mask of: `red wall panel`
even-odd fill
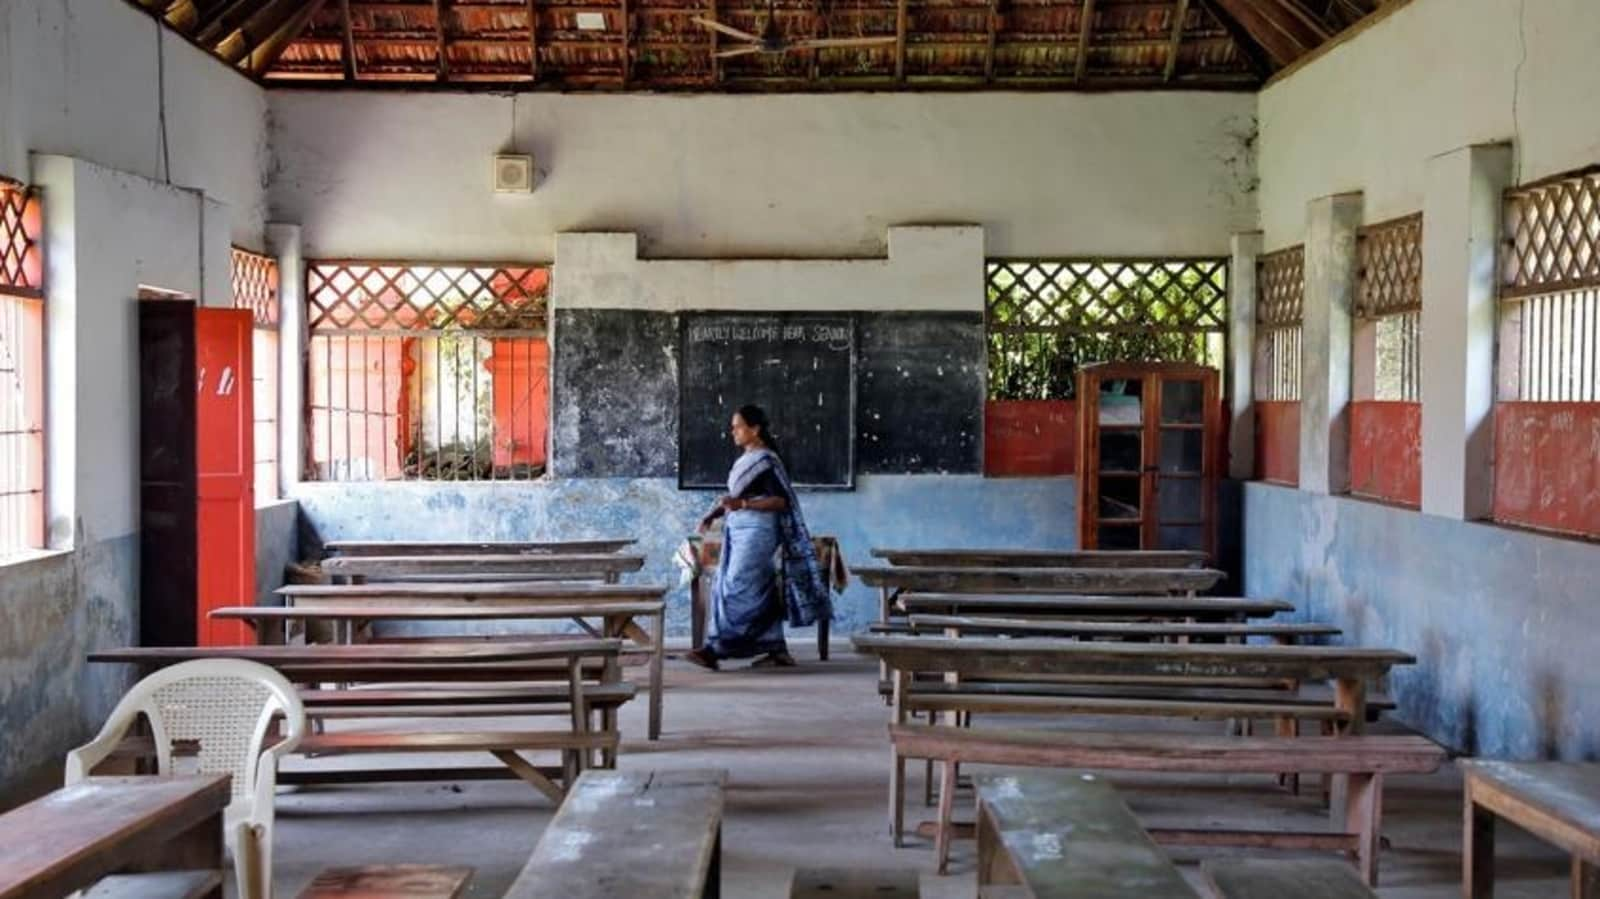
[[[1502,402],[1496,406],[1495,473],[1493,515],[1499,521],[1589,536],[1600,536],[1600,403]]]
[[[1350,489],[1354,494],[1412,506],[1420,506],[1421,474],[1421,404],[1414,402],[1384,401],[1358,401],[1351,404]]]
[[[1076,402],[1059,400],[988,401],[985,416],[985,474],[991,476],[1051,476],[1074,475],[1076,467],[1077,423]]]
[[[1256,409],[1255,434],[1255,463],[1256,477],[1261,480],[1293,486],[1298,484],[1300,403],[1296,401],[1258,401],[1254,404]]]

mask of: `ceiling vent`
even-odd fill
[[[493,166],[493,184],[495,192],[516,193],[527,193],[533,190],[533,159],[532,155],[500,154],[494,157]]]

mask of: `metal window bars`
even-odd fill
[[[990,399],[1067,399],[1074,396],[1077,369],[1088,363],[1107,361],[1150,361],[1191,362],[1221,367],[1226,353],[1227,260],[1221,259],[1137,259],[1071,258],[991,260],[986,264],[986,321]]]
[[[44,547],[43,306],[42,208],[38,194],[20,183],[0,176],[0,555]]]
[[[308,268],[308,320],[310,325],[308,478],[327,480],[527,480],[544,474],[548,426],[548,267],[448,265],[336,261],[312,263]]]
[[[1297,245],[1260,256],[1257,261],[1256,354],[1254,397],[1264,401],[1295,401],[1300,399],[1304,286],[1304,246]]]
[[[1500,396],[1506,399],[1543,402],[1600,402],[1600,169],[1589,169],[1510,189],[1504,195],[1503,237],[1500,260],[1501,288]]]
[[[1360,228],[1357,239],[1358,264],[1353,313],[1357,319],[1374,322],[1376,350],[1373,356],[1374,399],[1414,401],[1420,400],[1420,313],[1422,305],[1422,213],[1417,213]]]

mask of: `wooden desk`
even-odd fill
[[[1170,593],[1190,595],[1213,588],[1225,575],[1223,571],[1201,568],[1099,568],[943,567],[869,566],[855,568],[854,572],[864,584],[884,590],[886,603],[902,593],[1036,593],[1136,595]]]
[[[499,578],[508,577],[582,579],[599,579],[609,583],[619,582],[621,574],[641,571],[645,561],[644,556],[606,553],[594,554],[570,554],[450,555],[434,554],[379,556],[338,556],[322,561],[322,570],[331,576],[381,580],[448,577],[458,581],[480,576]]]
[[[1340,628],[1319,624],[1256,622],[1223,623],[1083,621],[1069,620],[929,615],[910,615],[910,625],[913,632],[944,632],[947,637],[968,634],[997,634],[1045,636],[1085,639],[1101,638],[1180,641],[1198,638],[1232,640],[1264,635],[1283,645],[1291,645],[1302,638],[1339,635]]]
[[[709,611],[710,588],[706,578],[713,577],[719,563],[721,541],[692,535],[688,539],[694,550],[691,577],[691,647],[698,649],[704,645]],[[835,536],[814,536],[813,543],[829,589],[841,594],[848,584],[848,572],[841,549]],[[829,658],[829,646],[831,622],[825,618],[817,621],[816,634],[819,659],[825,661]]]
[[[342,540],[325,542],[324,549],[328,554],[341,556],[407,556],[430,555],[539,555],[598,554],[618,552],[636,542],[633,538],[613,539],[538,541],[462,541]]]
[[[1495,817],[1503,818],[1571,854],[1570,895],[1573,899],[1600,899],[1600,763],[1516,762],[1489,760],[1463,760],[1461,764],[1464,780],[1463,894],[1469,899],[1489,899],[1493,894]]]
[[[1038,550],[1016,549],[909,549],[873,548],[869,554],[896,566],[927,567],[1120,568],[1196,568],[1205,566],[1210,559],[1205,552],[1177,550]]]
[[[330,620],[341,626],[347,643],[360,624],[376,620],[404,621],[575,620],[594,637],[627,639],[644,648],[650,677],[647,732],[649,740],[658,739],[662,731],[664,680],[665,587],[622,588],[587,585],[583,595],[607,591],[655,598],[623,600],[599,599],[564,601],[571,591],[561,592],[546,581],[526,591],[514,584],[387,584],[298,586],[279,591],[293,604],[286,607],[238,607],[212,611],[212,617],[248,620],[267,644],[284,643],[288,621]],[[592,617],[602,621],[598,631],[586,622]],[[529,600],[541,597],[554,597],[551,602]]]
[[[221,899],[221,873],[223,866],[223,812],[231,797],[227,775],[190,777],[96,777],[56,791],[0,816],[0,899],[55,899],[90,886],[108,874],[131,869],[148,871],[205,869],[217,871],[217,885],[208,895]]]
[[[1034,620],[1087,617],[1138,620],[1213,622],[1234,622],[1267,617],[1293,610],[1294,606],[1285,600],[1228,597],[1116,596],[1026,596],[935,594],[902,595],[896,604],[906,613],[914,615],[936,614],[1023,617]]]
[[[720,837],[726,772],[721,770],[597,771],[584,774],[542,835],[527,864],[505,894],[503,899],[602,899],[607,896],[634,899],[713,899],[720,895]]]

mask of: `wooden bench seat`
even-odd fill
[[[299,899],[457,899],[463,894],[474,868],[463,866],[450,866],[403,864],[329,868],[319,872],[308,887],[299,894]]]
[[[601,899],[606,896],[633,899],[684,899],[688,897],[717,897],[720,893],[720,840],[726,772],[720,770],[586,771],[576,782],[569,797],[545,829],[528,862],[504,895],[504,899]]]
[[[915,869],[879,868],[861,869],[831,868],[809,868],[797,870],[791,886],[790,899],[918,899],[920,892],[919,876]]]
[[[401,732],[368,731],[310,734],[304,737],[295,752],[310,756],[377,753],[489,752],[505,766],[505,775],[519,777],[559,804],[566,793],[552,781],[547,769],[536,767],[521,756],[520,752],[559,751],[563,756],[563,782],[570,785],[592,753],[600,752],[611,758],[618,747],[618,734],[614,731],[575,733],[563,731]],[[386,768],[358,771],[348,769],[327,771],[301,770],[279,780],[286,783],[300,783],[411,780],[451,780],[460,777],[459,770],[445,767],[430,769],[410,769],[410,775]]]
[[[430,688],[422,684],[408,689],[381,688],[375,689],[360,688],[339,690],[306,689],[299,692],[302,700],[308,709],[331,709],[343,706],[374,706],[387,704],[408,706],[494,704],[537,704],[564,705],[571,699],[567,685],[531,683],[502,687],[461,687],[457,685]],[[626,702],[636,695],[637,689],[632,683],[621,682],[605,684],[583,684],[583,696],[589,705]]]
[[[81,894],[81,899],[205,899],[222,896],[222,876],[219,870],[183,870],[113,875],[102,879]]]
[[[996,894],[995,886],[1016,886],[1016,893],[1029,899],[1070,899],[1087,895],[1102,899],[1199,899],[1178,870],[1152,840],[1108,781],[1086,773],[1021,770],[986,774],[975,779],[978,802],[977,832],[978,856],[977,882],[982,895]]]
[[[1469,899],[1485,899],[1493,894],[1494,868],[1494,837],[1496,817],[1501,817],[1571,854],[1570,894],[1575,899],[1600,899],[1600,763],[1528,762],[1473,760],[1461,762],[1464,781],[1464,803],[1463,890]]]
[[[1332,707],[1334,691],[1320,684],[1304,685],[1295,690],[1286,690],[1278,680],[1257,687],[1197,686],[1193,679],[1175,679],[1165,683],[1095,682],[1031,682],[966,680],[953,684],[942,681],[915,680],[908,700],[919,702],[932,696],[1072,698],[1135,701],[1213,703],[1264,706],[1284,704]],[[1395,702],[1386,695],[1369,695],[1367,706],[1369,720],[1376,720],[1382,712],[1393,710]],[[1273,717],[1270,712],[1252,711],[1231,717]],[[879,688],[892,696],[892,683]]]
[[[1380,834],[1382,775],[1398,773],[1433,773],[1445,760],[1445,750],[1425,738],[1408,736],[1272,737],[1235,737],[1158,733],[970,729],[897,724],[889,727],[896,765],[905,757],[943,761],[939,819],[940,870],[945,869],[958,764],[969,763],[1113,770],[1231,774],[1277,774],[1285,772],[1349,776],[1348,794],[1342,810],[1344,831],[1336,833],[1242,832],[1206,830],[1153,830],[1156,841],[1192,845],[1247,845],[1354,851],[1363,880],[1370,885],[1376,882],[1376,860]]]
[[[1332,860],[1220,859],[1203,861],[1201,868],[1219,899],[1351,899],[1377,899],[1377,894],[1360,880],[1348,866]]]

